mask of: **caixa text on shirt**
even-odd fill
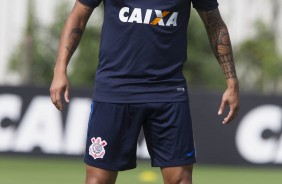
[[[177,22],[178,12],[172,12],[168,11],[156,10],[149,9],[143,10],[139,8],[135,8],[132,10],[128,7],[122,7],[119,13],[119,18],[121,22],[135,23],[144,24],[156,25],[163,26],[177,26]],[[166,21],[164,20],[166,17]]]

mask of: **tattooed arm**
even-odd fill
[[[228,115],[223,119],[223,125],[228,123],[235,118],[239,110],[239,83],[237,78],[236,71],[233,58],[232,47],[227,27],[221,17],[219,10],[215,8],[215,10],[209,12],[197,10],[206,28],[212,49],[220,65],[226,79],[227,84],[228,88],[223,95],[221,104],[218,113],[220,116],[223,112],[225,106],[229,106],[230,110]]]
[[[56,63],[54,70],[54,75],[50,90],[51,99],[53,103],[57,108],[57,109],[62,110],[63,106],[61,98],[62,94],[64,93],[65,102],[69,102],[69,83],[66,72],[68,63],[69,63],[71,57],[75,51],[79,43],[85,28],[88,20],[93,10],[93,9],[76,1],[72,11],[68,17],[63,30],[60,41]]]

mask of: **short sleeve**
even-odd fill
[[[101,0],[79,0],[79,2],[93,8],[97,8],[95,7],[99,6],[99,4],[103,1]]]
[[[199,10],[210,11],[216,9],[218,6],[218,4],[217,0],[192,0],[192,3],[194,8]]]

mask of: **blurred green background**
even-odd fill
[[[1,156],[0,161],[0,183],[3,184],[75,184],[84,183],[85,171],[84,173],[85,167],[83,161],[78,158],[48,158],[15,157]],[[258,168],[254,167],[230,166],[196,165],[193,172],[193,184],[281,184],[282,178],[282,168],[270,168],[262,167]],[[116,184],[161,184],[163,183],[161,174],[159,168],[151,168],[149,161],[139,161],[136,169],[119,173]]]
[[[235,33],[245,39],[238,41],[231,35],[231,40],[234,41],[233,47],[238,77],[240,81],[241,91],[268,94],[281,94],[282,90],[282,60],[281,47],[279,47],[281,14],[279,13],[282,6],[282,1],[278,0],[271,0],[267,3],[267,7],[272,11],[265,12],[268,21],[258,18],[253,18],[243,26],[241,25],[240,19],[254,16],[252,12],[255,10],[250,8],[247,17],[243,17],[232,9],[232,5],[227,5],[219,0],[221,11],[224,19],[229,28],[231,33]],[[14,48],[9,59],[9,72],[12,73],[20,74],[19,83],[23,85],[49,86],[52,79],[58,44],[63,27],[68,14],[71,10],[73,5],[73,1],[67,0],[63,0],[56,4],[53,14],[55,18],[50,24],[46,25],[39,21],[36,10],[36,0],[28,0],[26,23],[21,41]],[[188,38],[188,59],[184,65],[183,72],[191,88],[214,90],[218,90],[222,91],[226,86],[223,74],[212,52],[204,26],[199,17],[196,11],[192,8],[190,21],[187,34]],[[95,9],[92,17],[89,21],[79,46],[68,67],[68,75],[70,80],[71,86],[92,86],[95,76],[95,71],[98,64],[98,57],[101,27],[103,19],[103,3]],[[251,6],[253,2],[246,2],[245,5]],[[230,23],[238,25],[236,26],[229,26]],[[244,31],[239,27],[244,27]]]

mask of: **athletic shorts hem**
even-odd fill
[[[185,161],[171,162],[156,162],[152,163],[152,167],[172,167],[179,166],[190,165],[196,163],[196,159],[192,159],[190,160]]]
[[[88,165],[94,167],[96,167],[102,169],[113,171],[123,171],[132,169],[136,168],[136,165],[125,167],[116,166],[116,167],[112,165],[103,164],[99,163],[92,162],[86,159],[84,159],[84,162]]]
[[[136,98],[132,99],[124,98],[119,98],[103,97],[96,95],[95,94],[92,101],[106,103],[119,103],[128,104],[145,103],[166,103],[183,102],[188,101],[189,99],[187,95],[182,97],[176,98],[159,98],[141,99]]]

